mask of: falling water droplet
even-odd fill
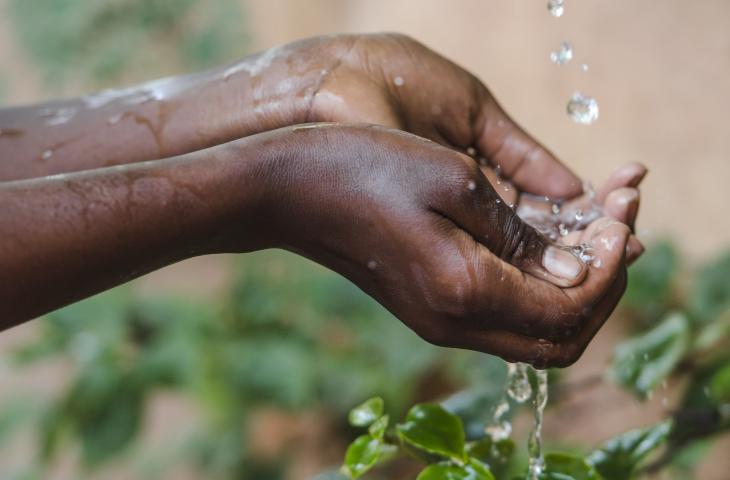
[[[581,93],[575,93],[568,102],[566,110],[571,119],[577,123],[588,125],[592,124],[598,119],[599,113],[599,109],[597,101],[591,97],[582,95]]]
[[[548,398],[548,378],[546,370],[533,370],[536,378],[537,384],[534,400],[534,415],[535,421],[534,426],[528,441],[529,464],[528,471],[528,478],[531,480],[538,480],[544,469],[544,459],[542,451],[542,432],[543,414]]]
[[[552,62],[559,65],[563,65],[568,63],[572,60],[573,56],[573,52],[572,47],[570,43],[566,41],[561,43],[560,47],[557,51],[553,51],[550,55],[550,58]]]
[[[562,17],[564,13],[564,0],[548,0],[548,12],[555,17]]]
[[[508,366],[508,374],[507,395],[518,403],[523,403],[527,401],[532,394],[532,389],[529,381],[528,372],[528,365],[523,363],[518,363],[514,364],[510,363]]]

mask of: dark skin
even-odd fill
[[[45,105],[0,111],[0,266],[1,328],[6,328],[185,258],[212,253],[282,248],[307,256],[352,280],[426,340],[436,344],[474,349],[545,367],[574,363],[618,302],[626,283],[625,268],[643,249],[630,231],[639,205],[638,184],[646,171],[637,164],[619,169],[596,194],[606,216],[563,239],[570,244],[591,241],[601,268],[587,266],[524,223],[506,203],[527,204],[520,192],[559,198],[579,207],[586,202],[579,179],[508,118],[484,86],[472,75],[414,41],[397,34],[315,38],[254,57],[234,66],[123,91]],[[496,181],[496,165],[512,186]],[[462,153],[472,148],[485,165]]]

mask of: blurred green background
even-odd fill
[[[368,397],[381,395],[393,416],[400,419],[414,401],[441,400],[464,419],[469,438],[479,438],[504,387],[505,363],[486,355],[434,347],[423,342],[350,283],[302,258],[280,251],[193,261],[170,274],[154,275],[54,313],[4,334],[0,340],[0,479],[122,479],[137,478],[304,479],[340,465],[347,444],[358,434],[346,423],[347,410]],[[706,255],[685,260],[670,243],[656,243],[633,273],[623,308],[576,367],[554,374],[546,427],[547,445],[584,452],[615,434],[673,417],[677,426],[665,449],[652,459],[664,478],[726,479],[728,441],[718,434],[730,427],[729,347],[730,257]],[[1,0],[0,55],[15,62],[0,64],[0,102],[78,93],[211,66],[241,58],[258,45],[247,3],[237,0]],[[368,2],[318,2],[307,15],[329,18],[343,6]],[[406,462],[372,474],[370,478],[412,478],[412,467]],[[522,446],[531,412],[518,412],[515,418],[516,439]],[[274,17],[297,2],[271,2]],[[524,450],[513,461],[517,465],[524,463]],[[163,288],[171,276],[173,288]]]

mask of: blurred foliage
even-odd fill
[[[448,384],[463,385],[469,378],[460,368],[467,365],[481,372],[495,371],[496,359],[470,352],[440,349],[426,344],[352,284],[325,269],[292,254],[271,251],[248,255],[238,259],[235,278],[228,295],[214,305],[177,298],[137,298],[128,287],[121,287],[45,316],[41,338],[14,352],[18,366],[64,358],[72,360],[74,376],[62,393],[24,420],[34,422],[39,446],[37,465],[50,465],[61,452],[78,445],[85,468],[93,471],[120,454],[141,436],[146,407],[156,391],[175,391],[194,400],[205,420],[180,446],[178,454],[169,457],[170,464],[158,466],[158,472],[185,460],[210,478],[262,478],[262,470],[272,475],[281,462],[251,468],[260,463],[249,455],[247,427],[251,414],[259,405],[294,411],[314,409],[330,412],[334,420],[342,419],[351,405],[378,392],[398,415],[421,393],[419,385],[438,372],[448,372]],[[0,409],[0,437],[17,419],[9,402]],[[379,417],[383,410],[376,405],[360,411],[361,417]],[[487,374],[474,387],[486,389],[491,380]]]
[[[131,77],[148,78],[151,70],[156,76],[161,73],[160,58],[170,63],[161,69],[176,71],[182,67],[198,69],[212,66],[244,54],[247,37],[240,0],[110,0],[106,1],[84,0],[10,0],[8,9],[20,44],[41,69],[49,89],[57,91],[68,82],[79,82],[86,87],[96,87],[120,80],[129,80],[128,71],[142,72]]]

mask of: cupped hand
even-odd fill
[[[303,122],[363,122],[401,129],[469,154],[482,162],[485,173],[506,202],[514,205],[521,211],[543,212],[556,203],[563,208],[556,224],[563,223],[570,229],[582,229],[598,216],[606,215],[633,227],[639,200],[638,185],[647,171],[641,164],[631,164],[621,168],[592,196],[584,195],[584,183],[550,152],[515,123],[504,111],[482,82],[472,74],[409,37],[398,34],[371,34],[367,35],[341,35],[313,38],[265,52],[227,71],[246,74],[254,86],[256,101],[256,121],[247,127],[261,131]],[[636,237],[630,239],[630,262],[644,251]],[[563,218],[579,211],[584,214],[582,220]],[[497,182],[496,169],[502,181]]]
[[[607,218],[598,219],[577,235],[576,242],[592,244],[593,265],[582,264],[567,248],[557,246],[526,224],[502,201],[476,163],[470,157],[414,135],[381,127],[311,124],[260,134],[266,172],[262,176],[267,183],[258,215],[272,246],[282,247],[311,258],[350,279],[426,340],[439,345],[467,348],[499,355],[509,360],[528,362],[540,367],[567,365],[575,361],[618,302],[626,283],[625,252],[630,233],[628,226]]]

